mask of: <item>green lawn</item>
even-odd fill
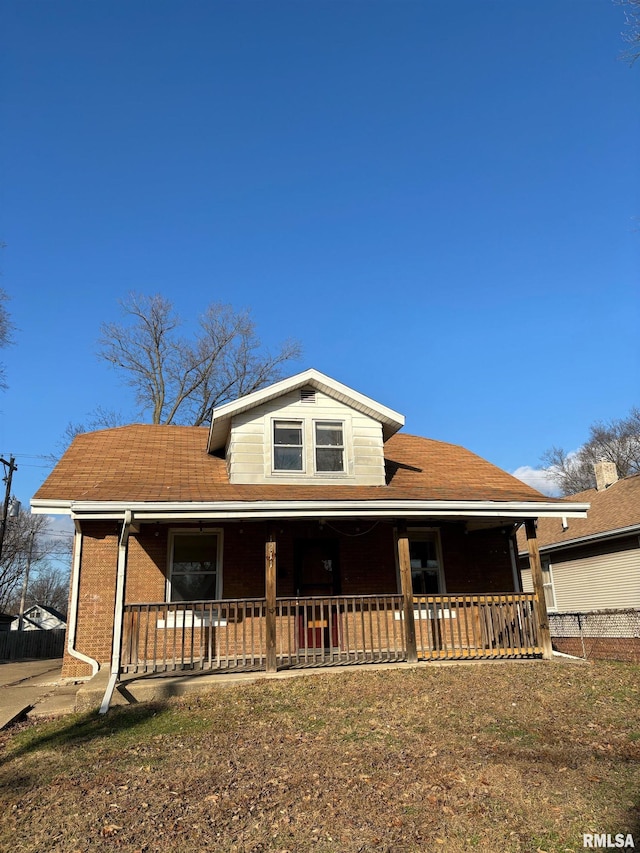
[[[195,699],[114,709],[105,717],[86,715],[15,727],[1,736],[0,797],[0,849],[18,851],[199,851],[390,851],[488,851],[492,853],[583,850],[582,833],[633,833],[636,849],[640,849],[640,668],[631,664],[530,662],[486,664],[326,674],[220,689]]]

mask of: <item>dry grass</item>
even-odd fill
[[[640,789],[640,668],[633,665],[599,663],[592,665],[545,663],[474,665],[330,674],[219,690],[196,699],[113,710],[104,718],[88,715],[15,728],[2,738],[0,848],[15,851],[200,851],[388,851],[489,851],[493,853],[582,850],[582,832],[632,833],[639,848],[638,793]]]

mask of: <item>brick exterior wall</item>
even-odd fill
[[[168,527],[161,525],[148,525],[141,525],[140,532],[129,537],[127,570],[125,592],[125,603],[161,602],[165,600],[168,535]]]
[[[83,534],[78,602],[78,613],[75,648],[102,663],[109,662],[111,654],[118,543],[120,527],[115,521],[103,522],[87,522],[82,525]],[[91,674],[91,666],[71,656],[65,648],[62,673],[64,677],[85,677]]]
[[[513,573],[509,545],[509,536],[498,529],[483,530],[466,533],[463,524],[448,524],[442,526],[440,532],[447,592],[460,594],[479,593],[501,593],[514,591]]]
[[[277,545],[277,593],[279,597],[293,597],[296,593],[296,542],[307,540],[331,540],[337,544],[341,595],[398,593],[397,560],[393,523],[362,521],[335,521],[322,525],[318,521],[277,522],[273,524]],[[83,544],[81,561],[76,649],[106,665],[110,664],[118,547],[121,522],[83,522]],[[441,524],[442,556],[448,593],[513,592],[513,580],[508,536],[500,531],[465,533],[463,524]],[[270,525],[266,522],[205,524],[202,529],[223,529],[223,599],[264,597],[264,554]],[[129,537],[125,603],[160,602],[165,600],[169,529],[178,525],[144,524],[138,532]],[[70,678],[90,675],[91,667],[65,653],[63,675]],[[199,529],[186,524],[180,526],[187,530]]]

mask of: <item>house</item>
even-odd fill
[[[13,617],[10,627],[12,631],[22,630],[27,631],[64,629],[66,626],[66,619],[64,615],[54,608],[49,606],[37,604],[25,610],[23,617],[23,621],[22,628],[20,628],[20,616]]]
[[[534,519],[585,518],[588,504],[550,499],[462,447],[402,433],[404,416],[311,368],[214,410],[210,427],[134,425],[78,435],[31,503],[34,513],[68,513],[76,526],[64,675],[80,677],[111,667],[110,690],[122,673],[151,673],[176,669],[223,671],[452,658],[522,657],[552,654],[539,572],[534,593],[521,592],[514,537],[517,526],[526,524],[534,568],[538,561]]]
[[[588,502],[590,506],[588,518],[540,518],[537,527],[537,540],[540,553],[547,609],[551,614],[560,614],[552,618],[554,644],[559,650],[575,654],[588,652],[589,656],[618,657],[640,661],[640,474],[618,479],[615,464],[601,461],[595,466],[597,487],[570,497],[569,502]],[[519,540],[521,570],[524,591],[533,590],[525,539],[520,535]],[[621,611],[637,610],[636,614],[622,615]]]

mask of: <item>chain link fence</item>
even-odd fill
[[[640,663],[640,609],[617,609],[585,612],[565,613],[549,613],[549,619],[553,648],[560,652],[592,660],[599,659],[617,660]]]

